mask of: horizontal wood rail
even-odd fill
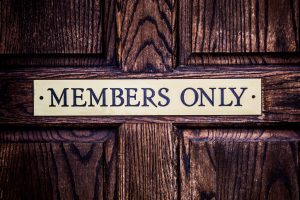
[[[1,69],[0,74],[0,92],[2,96],[0,99],[0,125],[3,126],[11,125],[18,126],[50,126],[87,126],[91,127],[116,125],[124,123],[166,122],[179,125],[190,126],[236,126],[270,125],[283,126],[286,124],[296,126],[300,119],[300,110],[299,106],[300,98],[300,67],[262,66],[252,66],[239,68],[235,66],[227,66],[225,67],[212,67],[200,68],[182,67],[168,73],[125,73],[118,69],[114,68],[76,68],[72,67],[58,68],[54,70],[50,70],[46,67],[36,68],[21,68]],[[163,116],[132,117],[128,116],[110,117],[33,117],[33,80],[38,79],[121,79],[128,79],[130,78],[163,78],[167,79],[178,78],[213,78],[261,78],[263,83],[263,114],[260,116]]]

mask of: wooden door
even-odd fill
[[[300,89],[299,0],[91,0],[0,0],[0,7],[0,199],[212,199],[292,199],[299,200],[299,155]],[[175,116],[61,117],[33,117],[33,79],[108,79],[112,78],[262,78],[262,106],[263,112],[261,116]]]

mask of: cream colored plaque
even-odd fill
[[[34,116],[116,116],[125,115],[129,116],[158,115],[191,115],[195,116],[208,115],[261,115],[262,110],[261,79],[117,79],[113,80],[34,80]]]

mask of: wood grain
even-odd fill
[[[57,128],[45,129],[41,129],[29,127],[25,127],[17,129],[2,127],[0,134],[0,143],[59,143],[103,143],[109,140],[113,137],[112,136],[116,135],[116,128],[101,128],[99,131],[99,128],[83,129],[65,129]]]
[[[216,1],[214,0],[193,0],[192,11],[192,52],[196,53],[205,52],[224,52],[228,53],[239,52],[290,52],[299,51],[299,0],[267,0],[263,1],[253,0],[237,0],[239,1],[227,0]]]
[[[299,131],[285,130],[222,129],[208,129],[196,130],[187,129],[181,131],[180,152],[180,173],[181,187],[180,189],[181,199],[277,199],[299,199],[299,167]]]
[[[0,0],[0,191],[0,199],[194,199],[299,199],[299,181],[300,99],[299,0],[236,0],[155,0],[57,0]],[[146,78],[159,79],[184,78],[261,78],[263,82],[263,114],[259,116],[165,116],[75,117],[33,117],[33,79],[119,79]],[[232,127],[244,127],[239,130]],[[196,129],[186,129],[192,126]]]
[[[185,124],[208,125],[214,123],[214,125],[230,125],[234,124],[253,125],[261,123],[296,123],[300,121],[299,97],[300,89],[299,84],[300,68],[296,67],[278,67],[274,66],[264,67],[250,67],[249,68],[237,69],[234,67],[215,68],[197,69],[182,68],[170,73],[142,73],[138,74],[124,73],[121,71],[112,69],[82,68],[59,68],[49,71],[48,68],[37,68],[18,69],[6,71],[4,70],[0,71],[0,96],[0,105],[5,105],[0,108],[0,124],[5,125],[23,125],[63,126],[61,125],[83,126],[113,124],[118,124],[126,122],[162,122],[166,121],[178,124]],[[263,112],[262,116],[246,116],[242,117],[236,116],[172,116],[135,117],[133,116],[109,117],[33,117],[33,80],[38,79],[50,79],[54,80],[59,79],[111,79],[150,78],[154,79],[159,78],[191,78],[195,79],[216,78],[262,78],[263,84]]]
[[[295,66],[299,66],[300,60],[300,53],[215,53],[211,54],[207,53],[195,53],[190,55],[187,60],[185,65],[188,67],[194,66],[192,67],[215,66],[235,66],[238,68],[247,68],[249,65],[254,66],[259,65],[263,66],[270,65],[285,65],[289,66],[291,65]]]
[[[53,131],[49,130],[25,131],[20,131],[12,133],[1,131],[1,135],[9,135],[12,142],[0,143],[0,187],[1,199],[115,199],[116,189],[116,164],[117,155],[116,140],[114,132],[105,130],[96,132],[91,132],[87,130]],[[29,133],[30,141],[25,140],[21,141],[15,140],[15,135],[27,137]],[[44,142],[38,139],[41,137],[49,142]],[[58,137],[52,138],[53,134]],[[99,134],[99,138],[94,137]],[[93,140],[93,142],[85,142]]]
[[[2,0],[0,4],[1,10],[0,15],[1,21],[0,28],[0,53],[5,54],[28,54],[73,53],[84,54],[82,53],[98,54],[102,52],[102,38],[103,26],[102,21],[103,17],[103,0],[93,0],[81,1],[69,0],[57,1],[49,0],[39,1],[31,0],[27,1],[21,0]]]
[[[299,0],[292,1],[280,0],[274,0],[258,1],[254,0],[244,1],[233,1],[193,0],[192,2],[188,0],[183,0],[179,2],[178,19],[179,22],[178,27],[179,38],[178,43],[178,66],[195,66],[199,67],[208,66],[216,66],[235,65],[238,67],[248,67],[244,65],[299,65],[300,61],[299,44]]]
[[[56,5],[71,3],[81,5],[81,8],[76,7],[75,12],[73,7],[67,8],[68,12],[53,13],[58,15],[56,20],[60,20],[60,23],[54,27],[48,27],[49,24],[35,24],[31,22],[30,26],[41,26],[39,35],[44,35],[43,31],[47,31],[46,28],[51,28],[52,32],[46,33],[49,34],[56,32],[54,31],[62,32],[61,28],[68,25],[73,32],[66,32],[68,39],[65,43],[60,43],[65,37],[63,34],[53,35],[58,38],[56,43],[60,46],[55,46],[52,52],[48,49],[53,47],[47,43],[54,42],[48,40],[45,47],[38,44],[45,41],[40,40],[31,44],[36,46],[37,49],[26,49],[21,50],[19,46],[29,37],[23,37],[16,41],[8,39],[11,43],[14,42],[15,46],[5,48],[5,40],[0,38],[0,52],[3,52],[0,56],[0,64],[1,68],[10,68],[13,66],[31,67],[52,66],[55,68],[61,66],[75,66],[79,67],[86,66],[100,67],[105,66],[117,66],[116,51],[116,23],[115,0],[102,0],[100,1],[90,0],[86,2],[80,1],[62,1],[55,4]],[[12,5],[4,3],[7,1],[3,1],[3,16],[5,13],[5,9]],[[4,18],[0,27],[10,23],[9,19]],[[86,20],[86,26],[89,25],[89,27],[79,27],[85,22],[79,22],[79,20]],[[95,25],[99,25],[99,30],[94,31],[90,30],[91,28],[96,29]],[[4,33],[6,29],[2,29],[1,37],[5,37]],[[89,13],[85,13],[86,9],[93,10]],[[99,18],[92,20],[94,14],[94,18],[99,14]],[[86,37],[84,41],[80,37]],[[61,7],[56,9],[62,9],[65,7]],[[98,9],[100,13],[95,13]],[[78,22],[73,22],[75,18]],[[25,48],[30,48],[33,46],[29,46]],[[66,15],[62,15],[62,13],[66,13]],[[11,23],[15,24],[14,20]],[[91,8],[96,6],[98,8]],[[23,50],[27,52],[22,53]],[[52,12],[50,8],[49,12]],[[78,15],[81,15],[81,19]],[[41,14],[40,12],[36,14]]]
[[[120,190],[118,195],[120,199],[177,199],[177,185],[176,172],[177,168],[176,153],[177,140],[170,124],[125,124],[120,127],[120,132],[119,142],[120,146],[119,157],[119,185]]]
[[[175,63],[175,45],[176,33],[175,29],[176,13],[176,0],[170,0],[145,1],[137,0],[118,0],[117,5],[117,14],[118,36],[119,40],[118,47],[118,55],[121,66],[124,71],[165,71],[174,67]]]
[[[3,55],[5,54],[0,55],[0,67],[3,69],[10,69],[16,67],[22,67],[26,68],[30,66],[31,67],[37,67],[35,68],[44,67],[52,67],[52,70],[54,70],[58,67],[66,67],[70,66],[83,68],[81,67],[107,67],[116,66],[116,59],[115,54],[113,48],[111,48],[108,53],[107,56],[95,54],[57,54],[41,55],[37,54],[31,55],[20,55],[22,54],[14,55]],[[108,56],[109,53],[112,57]]]

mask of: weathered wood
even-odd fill
[[[177,199],[178,195],[177,190],[177,158],[176,153],[177,139],[170,124],[125,124],[120,127],[119,146],[119,182],[119,199]]]
[[[260,130],[246,129],[242,130],[232,129],[209,129],[195,130],[182,130],[180,144],[180,173],[181,187],[180,189],[181,199],[295,199],[299,199],[299,180],[294,177],[299,177],[299,162],[298,158],[299,154],[299,132],[288,130]]]
[[[218,1],[210,0],[193,0],[192,11],[192,52],[196,53],[205,52],[225,52],[229,53],[236,52],[290,52],[299,51],[299,0],[267,0],[263,1],[251,0],[244,0],[232,1],[222,0]]]
[[[176,33],[175,28],[176,4],[176,0],[143,1],[137,0],[118,0],[117,7],[117,14],[118,36],[119,40],[118,47],[118,55],[121,66],[124,71],[165,71],[174,67],[175,65],[175,45]]]
[[[30,132],[24,131],[16,132],[15,135],[24,135],[28,133],[32,137],[30,142],[26,141],[10,143],[6,142],[0,144],[0,177],[1,199],[114,199],[117,188],[116,183],[117,151],[115,134],[106,133],[99,131],[100,135],[111,134],[105,141],[87,142],[81,137],[90,137],[92,141],[95,133],[91,133],[79,131],[78,138],[73,134],[77,131],[72,129],[70,139],[62,139],[52,138],[53,134],[48,131],[42,131]],[[42,135],[42,137],[51,142],[42,142],[38,139]],[[66,132],[62,131],[61,137],[67,136]],[[54,134],[59,135],[60,131]],[[37,140],[35,140],[35,135],[37,135]],[[66,140],[69,142],[60,142]]]
[[[299,50],[299,0],[291,1],[280,0],[260,1],[226,1],[194,0],[192,4],[190,0],[183,0],[179,2],[178,17],[179,15],[179,23],[178,27],[179,31],[178,50],[178,65],[185,66],[191,65],[195,66],[220,65],[263,65],[274,64],[297,65],[300,63]]]
[[[269,123],[286,122],[300,122],[300,110],[298,105],[300,89],[300,84],[298,80],[300,75],[300,68],[296,67],[278,67],[274,66],[266,67],[257,67],[259,66],[242,69],[233,68],[215,68],[197,69],[193,70],[185,68],[171,73],[142,74],[133,74],[123,73],[118,70],[107,69],[87,68],[82,69],[74,68],[60,68],[50,71],[46,68],[37,68],[18,69],[7,71],[2,70],[0,73],[0,93],[2,96],[0,99],[0,104],[5,106],[0,107],[0,124],[5,125],[11,124],[18,125],[54,125],[71,124],[75,126],[79,123],[86,125],[97,124],[106,124],[130,122],[161,122],[165,121],[183,124],[193,123],[200,124],[209,124],[213,123],[221,125],[230,123],[239,124]],[[122,117],[50,117],[33,117],[33,80],[36,79],[95,79],[140,78],[229,78],[262,78],[263,84],[263,116],[246,116],[242,117],[236,116],[191,116],[187,117],[183,116],[175,116],[131,117],[126,116]]]

